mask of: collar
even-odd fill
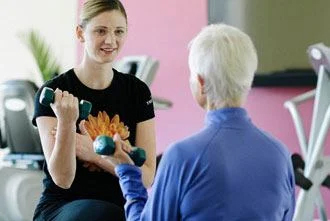
[[[228,108],[223,108],[215,110],[208,111],[205,118],[205,125],[215,124],[219,124],[224,123],[224,122],[233,120],[237,121],[250,121],[250,119],[248,115],[246,110],[244,108],[236,107],[232,107]]]

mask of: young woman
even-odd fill
[[[125,131],[120,139],[127,139],[131,144],[145,149],[147,157],[146,161],[141,168],[145,187],[149,187],[152,184],[155,172],[155,144],[154,111],[149,89],[142,81],[131,75],[120,73],[111,66],[124,44],[127,33],[127,16],[124,8],[119,0],[87,0],[83,7],[80,24],[76,27],[76,33],[79,40],[84,46],[84,55],[81,63],[76,67],[45,83],[35,96],[35,111],[33,122],[38,128],[46,161],[44,165],[45,176],[43,193],[35,211],[34,220],[124,220],[124,200],[117,178],[114,174],[114,167],[109,161],[94,153],[92,143],[91,133],[96,125],[102,128],[102,124],[113,123]],[[55,89],[55,100],[51,107],[45,107],[39,103],[41,89],[46,86]],[[87,121],[79,121],[78,99],[92,102],[92,109]]]

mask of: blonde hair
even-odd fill
[[[119,0],[86,0],[84,3],[80,17],[80,26],[83,27],[93,18],[103,12],[108,11],[116,10],[120,11],[125,18],[127,23],[127,16],[125,8]]]
[[[248,35],[236,28],[225,24],[212,24],[202,29],[202,30],[190,43],[189,64],[191,75],[201,75],[205,81],[205,92],[210,102],[216,107],[223,105],[228,107],[237,105],[241,105],[241,103],[248,93],[250,89],[257,66],[258,60],[256,51],[252,41]]]

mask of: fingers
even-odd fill
[[[76,121],[79,116],[79,110],[78,99],[67,91],[63,91],[57,88],[54,92],[54,103],[51,104],[51,108],[52,108],[55,114],[58,119],[64,122],[69,122]]]
[[[88,132],[85,126],[85,120],[81,120],[79,124],[79,128],[82,135],[88,135]]]
[[[114,161],[118,164],[119,163],[125,163],[134,164],[131,158],[130,158],[128,154],[131,152],[131,147],[125,141],[121,140],[121,139],[118,133],[116,133],[113,138],[115,143],[116,148],[115,149],[115,153],[114,151],[113,157],[116,158],[116,161]]]
[[[113,136],[113,140],[116,142],[117,141],[121,141],[121,138],[119,134],[117,133]]]
[[[59,102],[60,101],[61,101],[63,95],[61,94],[63,93],[62,90],[61,90],[57,88],[56,89],[54,92],[54,104],[51,104],[51,106]]]
[[[63,91],[62,93],[62,97],[69,97],[70,94],[66,91]],[[59,91],[60,91],[60,90],[59,89]]]
[[[102,171],[101,168],[100,168],[94,164],[93,163],[85,162],[83,163],[83,167],[87,168],[90,172],[95,172],[95,171],[99,172]]]
[[[128,153],[130,152],[130,147],[128,147],[126,143],[124,142],[126,141],[123,141],[118,133],[116,133],[113,138],[114,142],[115,142],[116,148],[115,153],[118,152],[122,152],[124,151]]]
[[[54,90],[55,95],[54,100],[55,104],[57,102],[65,101],[67,103],[78,103],[78,99],[67,91],[63,91],[58,88],[56,88],[55,92]]]
[[[83,167],[88,168],[90,165],[90,163],[88,162],[84,162],[83,165]]]
[[[129,145],[130,144],[124,141],[122,141],[122,148],[125,152],[129,153],[132,151],[132,147]]]
[[[118,152],[122,151],[122,141],[118,133],[116,133],[113,138],[113,139],[115,143],[116,148],[115,149],[115,153]]]

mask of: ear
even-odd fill
[[[76,35],[78,39],[81,43],[84,43],[85,41],[84,36],[84,32],[83,28],[79,25],[77,25],[76,30]]]
[[[199,74],[198,73],[197,78],[199,91],[201,95],[204,95],[205,93],[205,81],[203,77]]]

